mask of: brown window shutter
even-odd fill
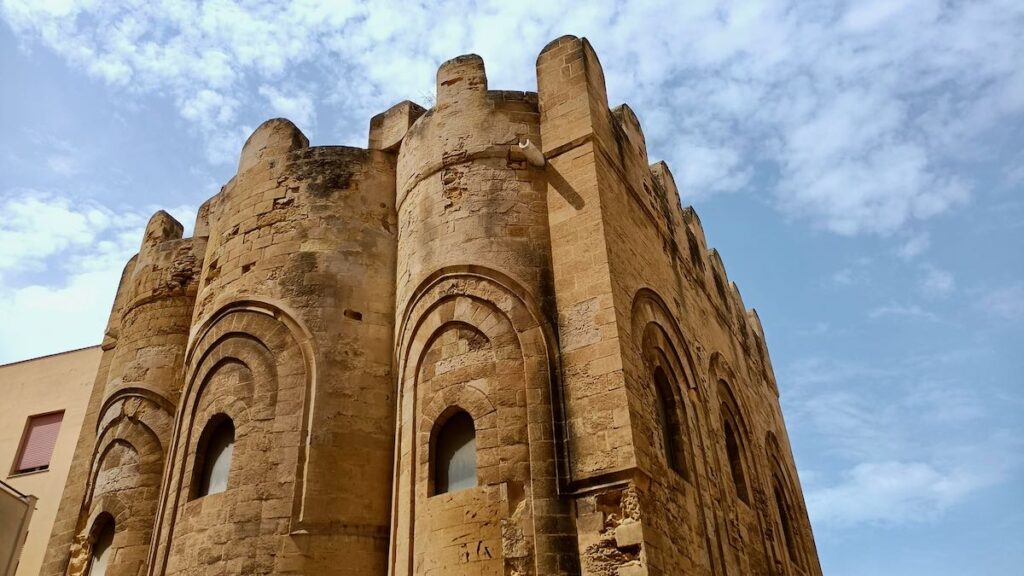
[[[63,416],[63,411],[49,414],[34,416],[30,418],[23,443],[21,452],[15,472],[23,472],[45,468],[49,465],[59,432]]]

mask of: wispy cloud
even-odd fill
[[[845,287],[864,283],[868,281],[870,268],[873,261],[870,257],[860,257],[855,259],[848,265],[841,268],[830,275],[828,279],[827,284],[837,287]]]
[[[917,232],[912,234],[904,240],[897,250],[897,255],[906,260],[911,260],[923,253],[930,247],[930,235],[926,232]]]
[[[920,280],[920,290],[926,296],[934,298],[939,298],[949,296],[955,291],[956,287],[955,277],[952,272],[942,269],[930,264],[926,264],[922,266],[922,274]]]
[[[789,392],[783,398],[788,421],[798,444],[813,443],[819,458],[830,459],[831,465],[815,467],[816,473],[803,477],[808,507],[816,527],[845,528],[869,524],[899,524],[931,521],[979,490],[1003,482],[1021,467],[1020,441],[1006,422],[994,418],[993,400],[975,385],[969,386],[949,376],[957,368],[977,362],[982,351],[966,349],[902,355],[898,360],[881,360],[873,364],[813,358],[794,363],[780,372]]]
[[[772,200],[780,210],[842,235],[900,233],[968,201],[974,184],[951,170],[949,160],[977,156],[984,134],[1008,114],[1023,112],[1021,60],[1024,52],[1015,23],[1024,13],[1022,3],[1005,1],[950,3],[928,0],[821,5],[787,0],[737,2],[631,2],[627,11],[611,0],[590,3],[587,10],[565,12],[557,3],[485,1],[468,8],[452,3],[413,5],[384,2],[264,2],[150,3],[129,7],[116,3],[61,3],[2,0],[3,19],[26,41],[43,44],[85,72],[129,94],[157,92],[170,95],[207,145],[211,162],[230,162],[240,146],[237,133],[269,113],[290,115],[307,129],[330,108],[344,137],[356,143],[364,136],[366,118],[399,100],[432,92],[433,71],[440,61],[471,50],[487,58],[492,85],[527,90],[534,85],[531,53],[566,31],[589,36],[602,56],[613,101],[628,99],[644,121],[653,157],[669,159],[687,197],[750,190],[758,172],[771,179]],[[927,247],[925,235],[909,238],[901,251],[910,257]]]
[[[70,198],[32,190],[14,190],[0,196],[0,211],[4,216],[0,226],[0,274],[37,270],[47,259],[61,252],[91,248],[104,235],[115,235],[120,231],[137,229],[146,222],[139,215],[132,213],[117,213],[103,206],[87,201],[76,202]]]
[[[61,176],[70,177],[78,174],[81,170],[81,166],[78,157],[74,155],[65,153],[52,155],[46,158],[46,164],[50,171]]]
[[[62,179],[80,176],[89,171],[89,164],[92,158],[90,153],[73,143],[49,133],[34,128],[20,130],[19,137],[11,141],[5,159],[9,167],[29,167],[38,171],[41,167],[40,160],[48,173]],[[0,142],[0,148],[6,143]]]
[[[839,483],[825,488],[810,491],[807,495],[807,503],[817,524],[842,527],[865,524],[897,524],[926,522],[935,519],[950,506],[956,504],[971,492],[989,484],[994,480],[982,473],[960,468],[940,471],[930,464],[922,462],[881,461],[860,463],[845,472]]]
[[[819,321],[815,323],[810,327],[796,330],[796,333],[801,336],[806,337],[818,337],[829,333],[830,329],[830,326],[828,322]]]
[[[1006,185],[1010,187],[1019,187],[1024,185],[1024,150],[1016,154],[1007,164],[1003,170],[1003,178]]]
[[[981,297],[980,306],[987,313],[996,317],[1009,320],[1016,320],[1024,318],[1024,284],[1019,283],[990,290]]]
[[[275,114],[288,118],[302,126],[307,127],[306,133],[316,125],[316,113],[313,101],[309,93],[305,93],[298,89],[289,93],[269,85],[259,87],[259,93],[266,98],[269,105]]]
[[[872,319],[877,319],[891,317],[909,319],[918,319],[932,321],[938,321],[939,317],[934,313],[921,307],[919,304],[904,304],[893,302],[873,308],[868,313],[868,317]]]
[[[849,285],[853,283],[853,271],[849,268],[844,268],[837,271],[830,277],[833,284],[843,286]]]
[[[72,196],[21,189],[0,194],[0,213],[4,216],[0,226],[0,319],[0,363],[93,344],[100,340],[122,269],[127,261],[137,250],[149,215],[135,210],[117,210],[90,200],[77,199]],[[194,209],[180,207],[171,209],[190,230],[195,217]]]

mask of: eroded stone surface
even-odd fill
[[[663,163],[649,166],[641,122],[627,105],[609,109],[601,66],[588,41],[565,36],[546,46],[537,60],[537,92],[489,91],[483,59],[471,54],[444,63],[438,72],[436,107],[428,110],[406,101],[371,119],[368,148],[314,147],[290,121],[278,119],[261,124],[242,149],[238,174],[200,209],[194,238],[181,239],[181,226],[163,211],[152,217],[140,250],[125,268],[105,335],[103,357],[43,574],[86,574],[93,539],[104,524],[114,522],[114,575],[314,574],[391,575],[821,575],[778,401],[777,389],[757,313],[747,310],[691,208],[682,208],[671,173]],[[437,494],[433,453],[438,430],[459,410],[473,418],[477,486]],[[229,417],[236,439],[226,491],[201,494],[205,431]],[[518,145],[529,140],[545,154],[543,167],[527,161]]]

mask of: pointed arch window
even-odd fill
[[[781,482],[777,476],[774,479],[774,496],[777,510],[780,520],[788,557],[796,566],[802,566],[801,558],[795,532],[794,532],[791,514],[786,495]]]
[[[669,380],[663,368],[659,366],[654,370],[654,378],[658,424],[661,434],[662,447],[668,466],[685,477],[686,476],[685,455],[683,450],[684,444],[682,437],[683,428],[678,405]]]
[[[200,440],[196,465],[197,474],[195,485],[197,498],[226,491],[232,461],[235,438],[235,430],[232,420],[226,416],[220,415],[209,422]]]
[[[92,545],[88,575],[91,576],[105,576],[109,565],[112,554],[112,545],[115,532],[115,528],[113,519],[107,519],[95,535]]]
[[[473,418],[464,411],[458,411],[442,423],[435,437],[433,467],[433,494],[441,494],[471,488],[477,486],[476,434]]]
[[[746,458],[746,451],[743,434],[742,415],[737,401],[727,381],[719,378],[718,385],[718,390],[720,401],[720,414],[723,439],[730,475],[737,498],[749,505],[750,501],[750,493],[747,483],[745,466]]]
[[[738,426],[730,408],[724,403],[721,408],[722,416],[722,423],[725,446],[732,480],[737,497],[742,501],[748,504],[750,503],[744,467],[744,452]]]

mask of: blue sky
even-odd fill
[[[437,64],[465,52],[483,55],[492,88],[535,90],[534,58],[547,41],[565,33],[588,36],[603,60],[612,104],[628,101],[644,124],[652,159],[666,159],[750,306],[757,308],[765,326],[825,573],[831,576],[1018,575],[1024,562],[1024,255],[1024,3],[1013,1],[704,2],[584,2],[569,10],[552,1],[392,6],[354,2],[211,2],[0,0],[0,174],[0,363],[98,343],[121,268],[137,247],[148,215],[164,207],[190,227],[197,207],[231,177],[244,137],[266,117],[289,116],[317,144],[364,145],[369,117],[406,98],[429,105]]]

